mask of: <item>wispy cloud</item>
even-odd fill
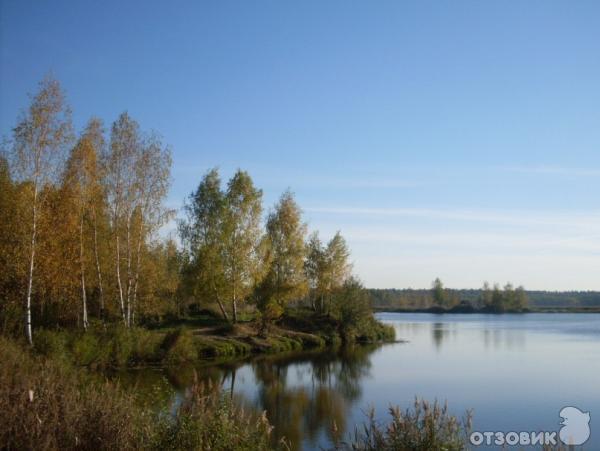
[[[517,166],[504,168],[507,170],[514,172],[532,174],[538,174],[557,175],[579,177],[600,177],[600,168],[586,168],[566,167],[550,165],[541,165],[537,166]]]
[[[456,209],[401,208],[374,208],[352,207],[306,207],[305,212],[355,216],[382,217],[406,217],[452,221],[475,222],[480,222],[511,225],[522,225],[526,226],[545,225],[572,227],[600,230],[600,214],[594,214],[578,212],[550,212],[494,210]]]
[[[581,234],[581,235],[538,233],[534,231],[522,232],[490,232],[482,231],[460,232],[452,232],[434,231],[430,233],[425,233],[409,229],[401,229],[390,227],[382,227],[375,230],[371,228],[350,227],[344,230],[344,236],[353,243],[360,244],[384,244],[388,250],[391,245],[397,250],[402,249],[406,251],[415,250],[419,252],[432,251],[439,252],[451,249],[460,252],[487,254],[492,253],[507,253],[511,255],[522,253],[567,254],[600,255],[600,234]]]

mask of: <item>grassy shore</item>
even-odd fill
[[[308,311],[294,311],[283,316],[277,323],[266,326],[256,319],[249,318],[236,324],[225,322],[209,312],[205,311],[188,317],[155,324],[145,327],[126,328],[120,325],[93,324],[87,331],[77,330],[38,330],[34,340],[35,353],[51,358],[94,368],[117,368],[146,365],[170,365],[216,358],[235,358],[249,355],[324,348],[350,342],[370,343],[394,341],[394,329],[371,319],[351,333],[345,332],[337,321],[326,315],[318,315]]]

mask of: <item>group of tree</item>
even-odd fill
[[[498,283],[491,287],[489,283],[485,281],[478,302],[478,307],[486,310],[495,312],[516,311],[522,311],[528,307],[528,296],[523,286],[514,288],[512,284],[508,283],[501,289]]]
[[[92,117],[78,137],[74,132],[69,108],[58,81],[48,77],[42,81],[27,110],[20,117],[0,160],[0,313],[4,332],[22,331],[23,317],[28,340],[32,342],[33,326],[77,325],[87,329],[91,319],[120,321],[127,326],[134,324],[140,315],[151,313],[158,299],[175,286],[178,270],[167,263],[178,253],[173,243],[156,240],[156,231],[167,221],[169,214],[163,203],[169,187],[171,161],[170,150],[155,133],[142,133],[138,123],[125,112],[112,124],[108,140],[101,120]]]
[[[445,289],[440,279],[436,278],[432,283],[431,296],[433,300],[433,304],[438,307],[449,308],[455,307],[460,303],[471,305],[476,308],[481,310],[499,313],[509,311],[522,311],[528,307],[528,296],[523,286],[514,288],[512,284],[508,283],[501,289],[498,283],[491,287],[489,283],[485,282],[475,303],[471,303],[466,300],[461,300],[460,296],[457,290],[451,290]]]
[[[520,311],[527,309],[530,303],[530,297],[535,296],[539,298],[541,302],[553,294],[546,292],[528,292],[521,286],[516,288],[509,282],[502,289],[497,283],[492,287],[487,281],[481,289],[452,289],[445,287],[440,279],[436,278],[432,283],[430,289],[368,289],[371,306],[380,309],[401,309],[405,310],[454,309],[459,311],[480,310],[491,312]],[[564,298],[567,305],[572,305],[573,295],[569,293],[558,293],[554,295]]]
[[[316,232],[309,236],[300,209],[290,191],[286,191],[263,221],[262,191],[256,187],[248,173],[238,170],[223,188],[217,169],[210,170],[184,204],[185,218],[179,222],[180,244],[159,237],[158,231],[174,214],[163,205],[170,183],[171,153],[156,133],[143,133],[138,123],[125,111],[115,120],[107,134],[101,120],[92,117],[77,137],[73,128],[70,111],[58,81],[48,77],[42,81],[27,110],[21,115],[0,157],[0,316],[4,333],[18,334],[24,329],[31,344],[35,327],[79,327],[86,330],[92,321],[121,323],[126,327],[169,313],[181,314],[192,305],[206,306],[214,304],[227,321],[237,322],[240,307],[258,309],[265,322],[279,318],[288,305],[310,306],[315,312],[343,317],[369,301],[364,294],[352,291],[362,287],[350,275],[349,252],[344,238],[338,232],[325,244]],[[339,297],[344,289],[355,302],[350,308]]]
[[[262,225],[262,191],[256,187],[248,173],[239,169],[223,188],[219,172],[213,168],[202,179],[198,187],[189,197],[184,206],[185,218],[178,223],[183,247],[183,284],[186,297],[202,304],[216,304],[224,319],[237,322],[239,304],[250,304],[258,309],[266,322],[278,319],[289,304],[300,305],[307,303],[316,312],[327,314],[338,312],[335,294],[346,284],[356,283],[350,280],[349,252],[345,241],[339,232],[324,246],[316,232],[307,236],[307,227],[302,218],[301,210],[290,191],[284,192]]]

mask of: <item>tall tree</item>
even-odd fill
[[[101,300],[103,304],[101,271],[98,254],[97,243],[97,205],[101,189],[99,172],[98,155],[103,141],[101,125],[98,119],[92,119],[75,146],[72,150],[66,165],[64,184],[74,198],[77,207],[79,228],[78,232],[80,277],[81,283],[82,317],[82,323],[85,330],[89,326],[86,282],[86,232],[83,227],[88,222],[92,222],[94,238],[94,252]]]
[[[289,301],[298,299],[305,295],[308,287],[304,270],[306,225],[302,222],[300,209],[290,191],[286,191],[281,197],[274,210],[269,214],[266,225],[266,248],[268,267],[266,275],[261,284],[259,304],[264,312],[267,308],[271,307],[271,311],[275,306],[280,313]]]
[[[488,308],[492,306],[492,301],[493,293],[489,283],[485,281],[479,297],[478,303],[480,308]]]
[[[515,307],[516,302],[515,291],[513,285],[509,282],[504,286],[503,299],[503,306],[504,310],[509,309],[514,309]]]
[[[520,286],[515,289],[515,301],[514,308],[517,310],[522,310],[527,308],[528,306],[528,297],[526,292],[523,286]]]
[[[92,242],[94,258],[94,262],[99,300],[99,316],[103,321],[105,317],[105,306],[103,273],[100,254],[99,231],[102,220],[106,202],[106,190],[104,184],[104,174],[106,158],[106,144],[104,136],[104,128],[101,120],[97,118],[92,118],[88,123],[83,136],[86,146],[90,147],[90,155],[93,159],[90,163],[90,191],[89,208],[91,212]]]
[[[138,123],[129,116],[127,112],[123,112],[112,125],[109,152],[106,159],[105,172],[105,179],[111,216],[111,225],[115,247],[115,269],[120,310],[124,324],[129,325],[130,313],[129,299],[131,288],[132,265],[131,232],[132,220],[135,209],[138,192],[137,177],[137,164],[142,146]],[[126,278],[124,285],[122,271],[122,258],[125,258]],[[125,256],[123,256],[122,237],[125,233]]]
[[[324,280],[324,284],[326,292],[326,297],[328,304],[328,308],[330,308],[332,294],[337,290],[341,288],[350,275],[352,267],[348,260],[350,255],[349,249],[345,240],[339,230],[328,243],[325,249],[325,263],[324,267],[325,273]]]
[[[211,302],[216,301],[224,318],[229,319],[224,303],[224,299],[228,288],[225,278],[224,251],[224,233],[225,195],[221,189],[221,181],[217,169],[212,169],[204,176],[195,192],[191,194],[184,205],[185,219],[180,222],[179,227],[180,235],[185,249],[189,256],[189,261],[184,275],[194,294],[204,300]]]
[[[66,104],[64,95],[58,82],[50,77],[46,77],[40,84],[38,93],[32,99],[28,110],[23,116],[13,131],[13,150],[16,161],[16,167],[22,179],[30,185],[30,204],[31,208],[29,264],[27,288],[25,308],[26,312],[26,334],[29,344],[33,344],[31,308],[38,228],[41,200],[43,189],[47,184],[54,181],[63,158],[65,148],[72,139],[72,129],[70,111]]]
[[[135,266],[130,282],[133,286],[128,292],[132,290],[131,299],[128,303],[128,322],[130,326],[135,317],[143,245],[149,236],[157,230],[172,216],[172,211],[164,207],[163,202],[168,192],[170,184],[170,173],[172,161],[170,149],[162,144],[161,140],[155,133],[144,141],[142,149],[136,162],[137,197],[136,202],[137,223],[138,227],[137,236],[137,244],[135,248]]]
[[[320,313],[326,313],[331,303],[331,297],[334,292],[341,287],[350,275],[352,267],[348,260],[350,254],[345,240],[339,231],[338,231],[325,247],[323,246],[316,232],[311,235],[307,244],[307,256],[305,264],[305,270],[313,296],[313,309],[322,311]]]
[[[500,313],[504,311],[505,308],[504,301],[503,293],[502,293],[498,284],[494,284],[492,294],[492,307],[493,311]]]
[[[2,318],[2,329],[4,333],[9,332],[13,334],[22,331],[23,305],[22,295],[26,286],[25,282],[27,271],[27,251],[25,247],[28,240],[28,234],[23,225],[31,219],[27,203],[29,199],[28,190],[24,189],[24,185],[16,183],[11,175],[10,166],[8,160],[4,155],[0,154],[0,213],[0,264],[0,295],[2,299],[0,303],[0,318]]]
[[[306,258],[304,268],[309,287],[309,295],[312,308],[317,312],[317,304],[319,300],[322,307],[323,304],[324,288],[324,277],[326,260],[325,257],[325,250],[317,232],[315,231],[310,236],[306,245]]]
[[[229,296],[231,301],[233,321],[237,323],[237,309],[238,303],[246,300],[258,282],[262,271],[260,255],[261,251],[261,238],[260,219],[262,211],[262,191],[254,187],[252,180],[247,172],[238,170],[229,182],[225,195],[224,234],[224,270],[225,279],[230,291]]]
[[[436,278],[432,283],[432,297],[435,305],[444,307],[446,304],[447,299],[446,293],[444,289],[443,284],[440,278]]]

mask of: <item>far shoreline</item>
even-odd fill
[[[600,313],[600,307],[538,307],[519,310],[492,311],[488,309],[479,309],[472,307],[467,307],[460,305],[450,309],[446,309],[442,307],[432,307],[423,309],[397,308],[387,308],[373,307],[373,313],[417,313],[442,315],[447,314],[484,314],[491,315],[514,314],[547,313]]]

